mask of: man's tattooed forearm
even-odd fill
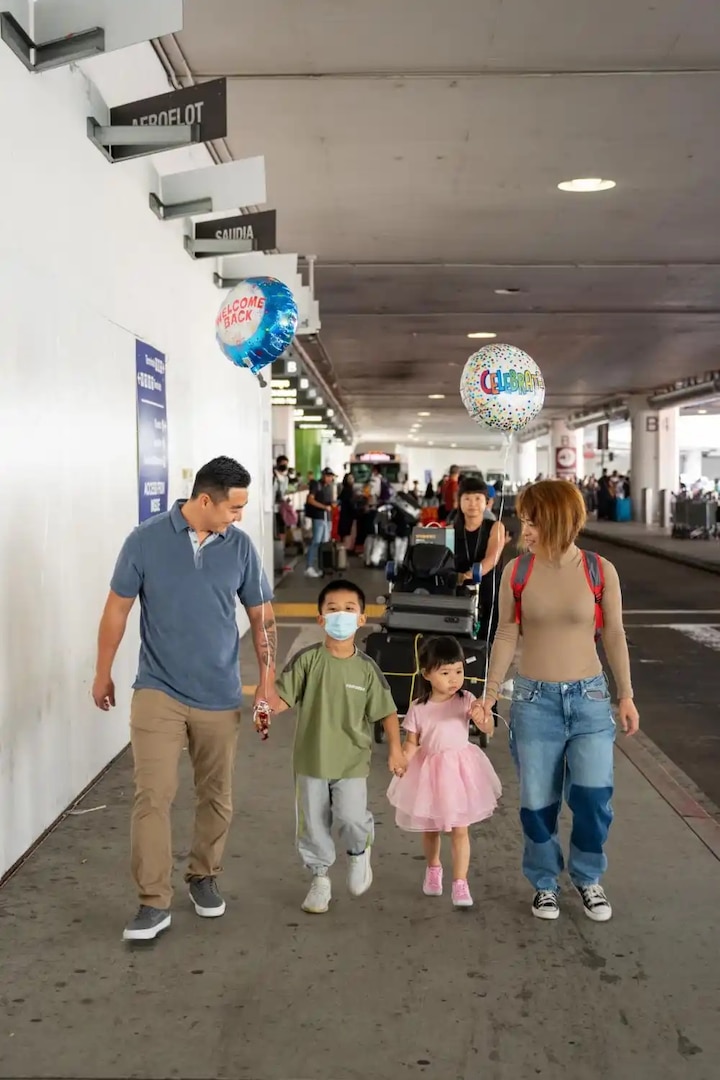
[[[268,617],[263,623],[259,636],[259,651],[261,664],[265,667],[274,669],[276,665],[277,653],[277,629],[274,617]]]

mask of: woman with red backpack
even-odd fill
[[[565,865],[556,827],[564,794],[573,816],[568,865],[570,879],[580,895],[587,916],[597,922],[610,920],[613,911],[600,882],[607,865],[604,848],[612,818],[614,721],[609,687],[597,651],[597,638],[601,638],[616,685],[620,726],[630,736],[638,730],[639,718],[633,699],[628,649],[623,625],[621,592],[617,572],[610,562],[575,545],[586,518],[585,504],[577,486],[567,481],[547,480],[528,486],[517,498],[516,511],[521,524],[524,553],[505,567],[500,588],[499,624],[490,660],[485,703],[486,715],[495,707],[501,686],[519,648],[510,717],[510,748],[520,776],[520,815],[524,838],[523,872],[536,890],[531,913],[542,920],[559,917],[559,877]]]

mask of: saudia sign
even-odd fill
[[[252,242],[252,251],[271,252],[277,247],[276,224],[276,210],[261,212],[195,223],[195,240],[241,240]]]

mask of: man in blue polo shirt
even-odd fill
[[[151,940],[170,926],[172,855],[170,812],[177,788],[180,753],[187,744],[193,767],[197,801],[194,832],[186,880],[198,916],[223,916],[226,907],[216,883],[232,816],[232,781],[242,693],[236,606],[238,596],[247,612],[261,673],[256,695],[278,708],[275,684],[277,633],[271,604],[272,592],[249,536],[236,528],[247,502],[251,476],[241,464],[222,456],[201,467],[196,477],[191,498],[144,522],[128,536],[119,555],[99,629],[97,666],[92,695],[97,706],[106,711],[115,704],[112,664],[125,631],[128,615],[138,595],[141,603],[141,648],[130,718],[135,786],[131,831],[131,864],[141,906],[123,933],[125,940]]]

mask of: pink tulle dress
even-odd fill
[[[402,725],[404,730],[418,735],[420,746],[410,761],[405,776],[392,778],[387,794],[390,802],[396,809],[396,824],[403,830],[426,832],[448,832],[455,827],[465,827],[490,817],[494,811],[501,793],[501,783],[485,753],[477,746],[469,742],[469,713],[476,699],[466,691],[442,703],[412,704]]]

